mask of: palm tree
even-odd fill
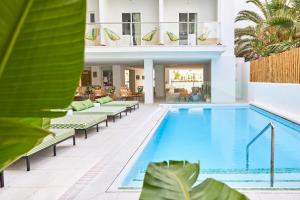
[[[260,13],[257,13],[253,11],[245,10],[240,11],[236,18],[236,22],[241,21],[247,21],[254,25],[252,25],[242,28],[237,28],[235,31],[235,50],[236,56],[243,57],[247,60],[251,60],[288,50],[292,48],[300,47],[300,0],[267,0],[263,3],[259,0],[247,0],[247,2],[255,5],[259,9]]]

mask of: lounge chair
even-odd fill
[[[120,97],[122,99],[134,98],[138,98],[143,97],[143,93],[135,93],[130,90],[127,86],[122,86],[119,91]]]
[[[48,148],[53,147],[53,155],[56,156],[56,145],[70,138],[73,138],[73,145],[75,145],[76,144],[75,139],[75,133],[74,129],[49,129],[50,132],[54,133],[54,135],[49,135],[44,138],[41,144],[38,145],[25,154],[24,154],[22,158],[24,158],[26,161],[27,171],[30,171],[30,157],[35,154],[43,150]]]
[[[118,115],[121,119],[122,117],[122,113],[125,112],[127,116],[127,109],[124,105],[124,107],[120,106],[116,107],[117,106],[100,106],[96,104],[96,105],[89,100],[85,100],[87,101],[76,101],[71,104],[72,108],[75,112],[74,111],[74,115],[80,115],[84,114],[95,115],[105,115],[109,118],[112,118],[113,122],[115,122],[115,119]]]
[[[106,115],[72,115],[70,116],[65,116],[60,118],[56,118],[51,120],[51,128],[56,129],[66,129],[71,128],[76,130],[74,131],[84,131],[85,135],[86,140],[87,138],[87,129],[96,126],[97,130],[98,133],[99,131],[99,124],[103,122],[106,122],[106,126],[108,126],[107,117]]]
[[[139,108],[139,102],[137,101],[113,101],[113,99],[108,96],[106,97],[104,97],[94,100],[98,103],[103,107],[104,106],[118,106],[125,107],[131,112],[132,108],[134,110],[137,108]]]

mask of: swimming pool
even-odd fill
[[[278,188],[300,188],[300,126],[254,106],[219,106],[171,109],[165,117],[125,178],[122,183],[122,188],[141,188],[145,171],[149,162],[159,162],[167,160],[187,160],[191,162],[200,162],[201,171],[198,182],[208,177],[212,177],[225,182],[233,187],[242,188],[246,187],[255,188],[266,188],[270,186],[270,129],[264,134],[250,147],[249,154],[249,169],[246,168],[246,146],[269,122],[273,122],[275,126],[275,181],[274,186]]]

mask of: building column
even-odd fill
[[[101,66],[93,66],[91,67],[92,85],[95,86],[101,86],[103,85],[102,76],[102,71],[100,67]]]
[[[107,0],[99,0],[99,18],[100,28],[99,26],[100,31],[100,35],[99,39],[100,45],[105,45],[105,39],[104,26],[105,25],[101,24],[105,22],[105,1]]]
[[[154,103],[153,86],[153,60],[151,59],[145,59],[144,62],[144,74],[145,78],[144,82],[145,100],[145,104],[152,104]]]
[[[116,90],[115,91],[115,95],[118,96],[119,96],[119,91],[121,86],[125,85],[125,71],[123,66],[119,65],[114,65],[112,66],[113,72],[113,85],[114,85]]]
[[[159,42],[162,46],[164,43],[164,25],[166,25],[162,22],[164,22],[164,0],[159,0],[159,28],[160,26],[159,35]]]
[[[165,73],[164,66],[162,65],[156,65],[155,68],[155,96],[158,97],[164,97],[165,95]]]
[[[214,58],[211,62],[211,102],[214,103],[235,103],[235,97],[236,93],[235,88],[235,57],[233,56],[219,56],[221,57]]]

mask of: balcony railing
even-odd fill
[[[87,46],[136,46],[149,46],[164,45],[169,46],[171,45],[175,46],[184,45],[188,46],[209,45],[216,45],[220,44],[220,24],[217,22],[167,22],[160,23],[144,22],[139,23],[133,22],[126,22],[124,23],[99,23],[87,24],[85,38]]]

